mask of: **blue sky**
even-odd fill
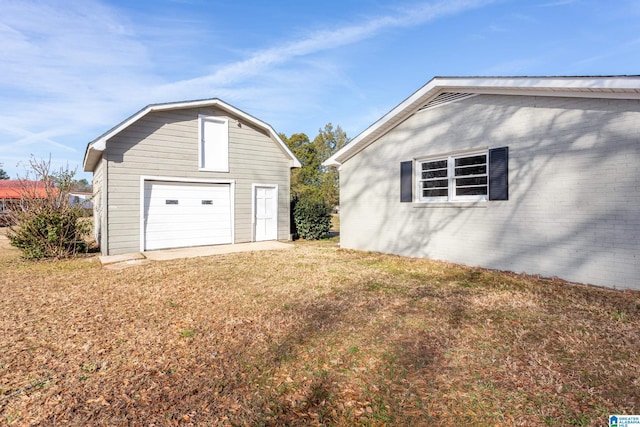
[[[278,131],[290,135],[301,131],[313,138],[326,123],[340,125],[352,138],[435,76],[532,75],[599,75],[640,74],[640,0],[539,0],[535,1],[445,0],[409,1],[351,0],[312,2],[303,1],[111,0],[0,0],[0,162],[11,177],[22,176],[31,154],[38,159],[51,157],[54,167],[78,168],[79,177],[91,178],[80,170],[87,143],[148,104],[217,97],[271,124]]]

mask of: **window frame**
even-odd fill
[[[469,151],[455,152],[430,156],[422,157],[415,159],[415,172],[414,183],[416,190],[415,192],[416,196],[414,201],[418,203],[425,203],[482,202],[489,200],[489,152],[488,148],[482,148]],[[464,175],[456,177],[455,173],[456,167],[455,163],[456,159],[468,158],[483,155],[485,158],[485,174],[475,174],[473,177],[486,177],[486,184],[482,185],[486,188],[485,194],[475,195],[456,195],[456,180],[465,177]],[[424,197],[422,183],[428,180],[422,178],[422,169],[424,163],[447,161],[446,171],[447,170],[446,178],[440,176],[440,180],[447,179],[447,196]],[[438,177],[430,179],[434,182]]]

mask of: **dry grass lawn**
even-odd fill
[[[83,260],[32,263],[19,260],[15,251],[0,247],[0,424],[12,425],[363,425],[607,425],[609,414],[640,414],[640,294],[586,287],[547,279],[462,267],[445,263],[337,249],[336,241],[297,243],[294,250],[238,254],[154,263],[118,271],[101,269],[97,263]]]

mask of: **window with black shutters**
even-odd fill
[[[505,146],[486,150],[426,157],[415,160],[408,160],[400,163],[400,202],[406,203],[411,202],[425,203],[438,202],[474,202],[490,200],[509,200],[509,148]]]
[[[425,202],[460,201],[480,201],[487,200],[488,191],[487,152],[483,152],[426,159],[418,162],[418,201]]]

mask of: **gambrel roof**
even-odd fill
[[[272,126],[236,108],[217,98],[208,99],[154,104],[150,104],[112,128],[88,144],[85,154],[83,164],[84,171],[89,172],[93,171],[103,152],[107,148],[108,140],[122,131],[149,113],[159,111],[164,111],[193,108],[210,107],[214,107],[226,112],[256,127],[265,131],[281,148],[291,160],[291,167],[302,167],[300,162],[282,140]]]
[[[422,87],[357,136],[348,144],[324,162],[324,166],[339,166],[418,111],[433,106],[455,101],[465,97],[482,94],[570,97],[623,99],[640,99],[640,75],[628,76],[534,77],[435,77]]]

